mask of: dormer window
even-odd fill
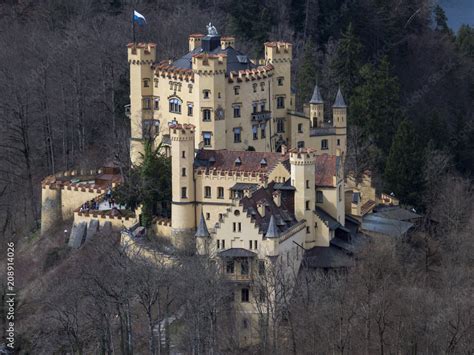
[[[236,158],[234,162],[235,166],[239,166],[243,163],[242,162],[240,158],[239,156],[238,158]]]
[[[260,161],[260,166],[263,168],[267,166],[267,162],[265,158],[261,158],[263,159]]]

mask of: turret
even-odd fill
[[[265,45],[265,62],[274,66],[273,84],[272,86],[273,90],[272,94],[274,98],[270,108],[274,113],[274,117],[286,115],[286,110],[294,108],[294,103],[292,99],[291,88],[291,73],[292,51],[292,44],[284,42],[267,42]]]
[[[201,212],[200,220],[195,234],[196,240],[196,249],[198,254],[201,255],[209,255],[210,251],[209,249],[211,242],[211,237],[209,232],[207,226],[203,213]]]
[[[189,50],[190,52],[197,48],[201,46],[202,37],[203,39],[204,35],[202,34],[191,34],[189,37]]]
[[[143,120],[148,119],[152,119],[153,111],[149,109],[151,107],[145,107],[143,103],[152,101],[153,91],[153,79],[154,74],[152,66],[156,59],[156,44],[152,43],[130,43],[128,46],[128,62],[130,66],[130,109],[131,131],[130,152],[132,164],[138,163],[140,158],[140,153],[143,153],[143,124]]]
[[[316,150],[309,148],[290,149],[291,181],[296,190],[294,194],[295,217],[299,221],[306,220],[307,230],[306,243],[314,241],[314,220],[315,198],[315,166]]]
[[[221,37],[221,49],[224,50],[229,47],[235,48],[235,37],[231,36],[224,36],[226,37]]]
[[[171,149],[172,161],[172,238],[176,246],[181,247],[189,246],[193,241],[194,232],[196,227],[196,219],[194,210],[195,198],[195,189],[193,173],[194,155],[194,142],[195,126],[190,124],[175,124],[170,126]]]
[[[342,158],[344,161],[344,153],[346,152],[347,140],[347,106],[345,102],[342,94],[340,88],[339,88],[336,96],[335,101],[332,107],[333,111],[332,119],[333,125],[336,129],[337,140],[336,143],[337,148],[341,153]]]
[[[269,224],[267,230],[265,234],[264,243],[264,248],[266,256],[270,257],[279,255],[279,251],[280,233],[273,214],[270,218]]]
[[[311,124],[312,128],[321,127],[324,121],[324,104],[322,96],[319,89],[318,85],[315,85],[312,97],[310,101],[310,114]]]

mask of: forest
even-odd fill
[[[210,20],[222,34],[236,35],[238,48],[260,58],[265,40],[284,40],[294,43],[292,74],[298,109],[310,98],[315,83],[320,86],[324,100],[329,101],[340,87],[348,104],[348,152],[345,170],[359,176],[368,169],[372,171],[379,189],[396,194],[403,203],[424,213],[426,221],[409,239],[372,243],[355,268],[342,275],[303,273],[281,319],[271,321],[272,329],[262,326],[262,342],[249,353],[468,353],[473,351],[473,226],[474,217],[472,184],[474,161],[474,29],[467,24],[453,31],[442,8],[432,0],[176,0],[172,2],[159,0],[6,0],[0,4],[0,230],[3,251],[6,239],[18,241],[18,281],[22,294],[18,315],[20,322],[17,346],[24,353],[122,354],[143,353],[161,354],[177,348],[185,353],[243,352],[231,340],[233,322],[215,317],[228,301],[226,286],[211,265],[178,254],[177,268],[151,268],[145,263],[128,260],[113,242],[91,246],[71,256],[64,245],[61,225],[48,241],[39,237],[41,178],[65,169],[97,167],[111,157],[127,169],[129,124],[123,107],[130,102],[126,44],[132,41],[131,16],[134,8],[146,16],[147,26],[137,36],[138,40],[156,42],[158,59],[176,58],[187,52],[189,33],[203,32]],[[178,309],[184,313],[179,340],[155,339],[153,329]]]

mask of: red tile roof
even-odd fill
[[[264,173],[270,173],[278,163],[288,160],[288,155],[282,155],[281,153],[269,152],[241,151],[215,150],[200,150],[196,157],[196,170],[210,168],[218,170],[243,172]],[[213,163],[208,162],[212,156],[216,161]],[[239,158],[240,160],[241,164],[236,164],[235,161]],[[262,159],[265,159],[266,165],[261,164]]]
[[[333,178],[337,173],[337,156],[333,155],[324,154],[316,156],[316,163],[315,182],[316,186],[325,187],[335,187],[334,183]]]

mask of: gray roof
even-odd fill
[[[218,253],[219,256],[224,258],[227,257],[255,257],[257,254],[246,249],[240,248],[232,248],[225,250]]]
[[[335,101],[333,105],[333,108],[344,108],[348,107],[346,105],[340,89],[341,88],[339,88],[337,93]]]
[[[395,219],[391,219],[375,215],[377,214],[371,213],[373,214],[368,214],[363,217],[361,229],[368,232],[372,232],[386,235],[392,237],[398,237],[404,235],[407,231],[415,225],[409,222],[401,221]]]
[[[280,236],[275,220],[274,215],[272,215],[270,219],[269,225],[267,230],[266,235],[265,233],[266,238],[277,238]]]
[[[315,85],[312,97],[310,101],[310,104],[319,104],[323,103],[323,100],[318,85]]]
[[[306,251],[304,257],[304,263],[306,267],[313,268],[345,268],[353,266],[354,262],[353,258],[349,255],[343,251],[333,246],[327,247],[315,247],[311,249]]]
[[[422,216],[413,212],[400,207],[381,207],[383,208],[378,207],[376,213],[375,211],[374,215],[396,220],[403,221],[408,221],[416,219],[422,218]]]
[[[240,191],[249,190],[253,191],[257,189],[258,189],[259,184],[249,183],[237,183],[231,187],[230,190],[235,191]]]
[[[208,53],[213,54],[226,54],[227,58],[227,74],[232,71],[236,71],[255,68],[257,66],[251,62],[248,56],[233,48],[229,47],[222,49],[220,45],[218,47],[208,52]],[[192,56],[198,54],[205,52],[201,47],[196,47],[193,51],[189,52],[180,58],[176,60],[172,63],[172,66],[183,69],[192,69]]]
[[[208,237],[210,236],[205,220],[203,213],[201,211],[201,216],[199,224],[197,230],[195,234],[195,237]]]
[[[320,207],[316,207],[315,211],[314,211],[328,227],[329,229],[334,230],[341,226],[341,224],[335,219],[322,209]]]

